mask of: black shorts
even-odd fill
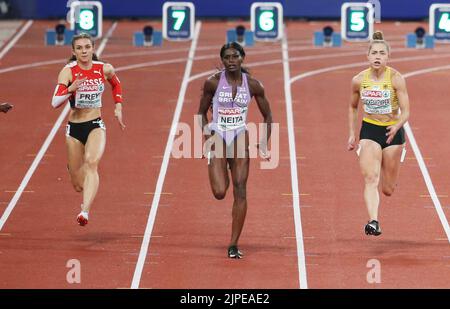
[[[70,136],[78,140],[84,145],[86,144],[89,135],[91,131],[97,128],[102,128],[100,129],[107,130],[103,121],[100,117],[93,120],[88,121],[79,123],[69,122],[66,126],[66,136]]]
[[[387,126],[381,126],[370,123],[363,121],[360,133],[360,140],[365,139],[373,140],[378,143],[381,147],[383,149],[389,146],[396,145],[401,145],[405,143],[405,135],[403,127],[399,129],[390,144],[386,143],[388,136],[386,136],[387,130]]]

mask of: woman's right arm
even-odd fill
[[[217,86],[217,82],[212,78],[210,78],[206,80],[204,84],[203,91],[200,101],[200,107],[199,105],[198,115],[201,119],[201,127],[206,138],[208,138],[210,134],[209,130],[207,130],[208,121],[207,114],[212,102]]]
[[[360,89],[361,79],[358,74],[352,79],[351,90],[351,97],[349,107],[349,136],[347,149],[350,151],[356,148],[356,137],[355,130],[357,126],[357,120],[358,116],[357,114],[359,101],[360,97],[359,91]]]
[[[60,106],[70,97],[71,93],[68,86],[70,82],[71,74],[71,72],[70,68],[63,68],[59,74],[58,79],[58,83],[55,89],[51,104],[55,108],[59,107]]]

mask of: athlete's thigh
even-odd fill
[[[359,157],[359,161],[361,170],[364,175],[379,175],[381,167],[382,155],[382,151],[381,146],[376,142],[368,139],[364,139],[359,142],[361,147]]]
[[[249,148],[248,150],[249,142],[248,133],[243,131],[236,139],[234,143],[234,153],[235,157],[233,159],[229,159],[230,163],[233,185],[246,184],[248,178],[250,161],[249,156]]]
[[[391,183],[391,184],[396,182],[399,174],[401,156],[403,151],[404,145],[393,145],[383,149],[382,156],[382,174],[383,182]]]
[[[231,172],[233,184],[235,186],[242,185],[246,185],[249,173],[250,157],[245,157],[247,158],[238,158],[230,159],[231,163],[230,165],[231,167]]]
[[[97,129],[92,130],[89,135],[85,147],[85,154],[84,156],[85,160],[94,161],[98,162],[101,158],[104,152],[106,143],[106,134],[105,130],[100,128],[95,128]]]
[[[207,155],[208,165],[208,170],[209,178],[211,186],[215,189],[222,190],[226,190],[229,181],[227,168],[226,147],[225,143],[223,140],[218,134],[214,134],[209,138],[208,143],[210,143],[211,151],[209,151]]]
[[[76,172],[80,169],[83,164],[84,157],[85,147],[80,141],[70,136],[66,136],[66,145],[68,158],[68,162],[69,172],[72,177],[74,177]]]

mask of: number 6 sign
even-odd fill
[[[254,2],[251,7],[251,29],[254,33],[255,40],[266,41],[273,41],[278,40],[282,37],[283,23],[283,8],[281,4],[276,2]]]

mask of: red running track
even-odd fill
[[[132,33],[144,25],[140,22],[119,22],[101,57],[116,66],[125,90],[125,111],[126,131],[122,132],[114,121],[111,97],[106,94],[103,115],[108,128],[107,149],[100,166],[101,183],[88,226],[81,229],[75,222],[81,197],[72,190],[65,167],[64,124],[60,129],[0,233],[0,288],[127,288],[131,286],[175,108],[191,42],[165,42],[162,48],[141,49],[132,47]],[[381,221],[384,233],[380,238],[367,238],[362,231],[367,216],[362,197],[362,181],[355,154],[346,152],[348,87],[352,76],[364,68],[363,64],[312,76],[292,83],[292,98],[301,210],[308,288],[449,287],[450,263],[449,243],[435,210],[411,147],[402,167],[397,191],[392,198],[382,198]],[[291,181],[291,173],[281,43],[257,43],[247,49],[246,63],[254,76],[263,82],[273,110],[274,119],[280,126],[280,162],[275,170],[260,170],[259,159],[252,160],[248,189],[249,210],[240,243],[247,256],[239,261],[226,259],[226,249],[230,234],[232,195],[231,189],[224,201],[215,201],[210,191],[205,159],[170,158],[148,251],[139,284],[140,288],[299,288],[299,276]],[[70,51],[68,47],[43,47],[43,33],[52,22],[36,21],[3,60],[0,69],[23,64],[61,59],[60,63],[0,74],[3,95],[15,105],[14,110],[1,118],[2,145],[0,175],[0,211],[4,211],[49,132],[60,112],[51,108],[50,101],[57,75]],[[449,212],[447,175],[449,170],[447,117],[450,111],[444,99],[447,70],[409,78],[408,84],[412,108],[410,123],[448,220]],[[291,77],[313,70],[365,61],[365,44],[346,44],[340,49],[310,49],[312,31],[322,27],[321,23],[289,23],[287,27]],[[404,73],[446,64],[450,56],[448,48],[439,47],[432,51],[403,49],[401,36],[417,24],[387,24],[380,25],[394,46],[392,66]],[[190,76],[213,70],[219,65],[219,50],[226,32],[234,23],[203,22]],[[193,116],[197,110],[204,75],[188,84],[180,121],[194,127]],[[77,259],[81,264],[81,284],[70,284],[66,281],[67,261]],[[381,284],[367,283],[367,261],[377,259],[381,266]],[[251,108],[250,121],[257,123],[261,120],[256,105]]]

